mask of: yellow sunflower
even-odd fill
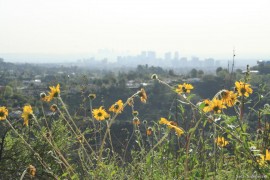
[[[109,118],[109,114],[107,113],[103,107],[102,105],[99,109],[93,109],[93,111],[92,112],[95,119],[101,121],[107,119],[105,118]]]
[[[169,124],[174,126],[178,126],[178,123],[174,121],[169,121]]]
[[[237,100],[237,94],[232,91],[230,91],[226,90],[222,92],[221,95],[222,99],[221,99],[223,103],[229,107],[232,107],[235,103]]]
[[[0,107],[0,120],[6,120],[6,119],[8,115],[8,110],[5,106],[1,106],[3,107]]]
[[[182,136],[180,135],[184,134],[184,130],[181,128],[176,126],[169,123],[168,125],[167,123],[168,128],[175,130],[175,131],[177,135],[178,136]]]
[[[191,91],[194,87],[190,84],[185,83],[183,84],[179,84],[176,89],[176,92],[179,94],[186,93],[190,93],[190,89]]]
[[[240,96],[244,96],[249,97],[249,94],[252,94],[253,90],[250,88],[250,84],[239,81],[240,82],[236,81],[235,84],[235,88],[237,91],[239,95]]]
[[[270,161],[270,150],[266,149],[266,153],[265,160]]]
[[[168,125],[166,126],[170,129],[176,130],[175,131],[177,135],[177,136],[181,136],[184,132],[184,130],[182,128],[178,127],[176,122],[172,121],[169,121],[165,118],[161,118],[159,122],[159,124],[163,124]]]
[[[209,110],[212,111],[213,110],[215,114],[220,113],[221,113],[221,110],[227,107],[224,105],[223,105],[222,101],[215,98],[214,98],[210,104]]]
[[[265,160],[265,156],[264,155],[260,155],[257,160],[258,164],[261,166],[265,166],[266,164]]]
[[[56,88],[55,86],[51,86],[49,87],[51,91],[50,91],[48,96],[46,96],[46,101],[49,102],[54,98],[61,96],[60,95],[60,84],[57,84]]]
[[[236,102],[238,102],[237,98],[237,94],[232,91],[230,91],[230,99],[227,103],[227,106],[230,107],[234,106]]]
[[[23,125],[24,125],[28,126],[29,122],[29,118],[30,120],[33,116],[33,111],[31,105],[27,105],[23,107],[23,112],[21,117],[25,120],[24,121]]]
[[[161,118],[159,122],[159,124],[165,124],[166,125],[170,123],[170,121],[169,121],[165,118]]]
[[[210,107],[211,101],[209,99],[206,99],[203,101],[204,105],[203,112],[209,112],[211,110]]]
[[[223,90],[221,93],[221,99],[224,103],[225,105],[227,100],[228,101],[230,98],[230,91],[228,90]]]
[[[229,142],[224,139],[224,137],[217,137],[215,141],[216,142],[218,146],[222,147],[226,146]]]
[[[139,96],[141,100],[141,102],[146,103],[147,100],[147,96],[145,91],[142,87],[141,89],[138,95],[139,95]]]
[[[123,104],[122,100],[119,100],[109,108],[109,111],[116,113],[117,113],[117,114],[122,112],[123,110]]]

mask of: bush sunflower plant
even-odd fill
[[[119,99],[109,107],[102,106],[96,106],[95,100],[99,96],[93,93],[88,95],[89,106],[85,108],[90,111],[83,119],[71,114],[68,107],[62,99],[60,85],[50,86],[48,94],[41,93],[41,107],[32,106],[28,104],[24,106],[20,121],[15,121],[9,117],[8,107],[0,106],[0,124],[4,129],[5,146],[1,145],[1,161],[0,170],[5,167],[13,173],[2,175],[6,179],[16,178],[59,179],[231,179],[256,177],[262,179],[270,178],[270,129],[267,123],[260,125],[259,131],[250,132],[246,118],[250,111],[255,111],[259,117],[270,115],[269,104],[257,111],[250,98],[255,91],[249,83],[247,75],[241,80],[235,82],[233,87],[222,89],[213,96],[196,102],[193,98],[193,91],[197,87],[186,82],[174,86],[167,83],[154,74],[151,79],[168,89],[169,93],[174,94],[176,98],[172,105],[177,105],[174,113],[170,107],[168,116],[165,114],[157,119],[150,121],[140,121],[142,114],[137,111],[137,106],[143,106],[151,101],[145,89],[141,88],[125,100]],[[130,112],[130,124],[134,125],[131,132],[127,131],[127,135],[124,141],[120,141],[117,147],[115,142],[119,140],[112,135],[113,124],[118,123],[118,116],[125,112]],[[52,115],[48,117],[44,112],[45,107],[52,111]],[[38,116],[34,115],[39,108],[44,115]],[[78,126],[82,120],[88,126]],[[250,108],[246,108],[248,103]]]

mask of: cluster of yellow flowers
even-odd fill
[[[27,105],[23,107],[23,109],[22,116],[20,116],[24,119],[24,123],[23,124],[27,126],[28,126],[29,122],[29,118],[30,120],[33,116],[33,111],[31,106],[29,105]],[[8,115],[8,110],[5,106],[1,106],[3,107],[0,107],[0,120],[6,120]]]
[[[102,121],[109,118],[110,116],[110,114],[105,110],[103,106],[100,107],[96,109],[93,109],[92,112],[94,118],[99,121]],[[112,106],[107,110],[116,114],[121,114],[124,108],[124,104],[122,100],[119,100],[113,104]],[[138,93],[139,99],[140,97],[141,102],[146,103],[147,99],[147,96],[145,90],[142,88]],[[130,106],[133,106],[133,98],[129,98],[127,102]],[[133,121],[134,123],[138,125],[140,123],[138,118],[136,119],[139,121]],[[91,96],[95,97],[94,94],[91,94]],[[91,100],[91,97],[90,98]]]
[[[220,94],[220,99],[215,97],[211,102],[208,98],[203,101],[204,105],[203,111],[205,112],[209,112],[212,111],[216,114],[217,114],[221,113],[222,109],[228,108],[226,106],[230,107],[234,106],[237,101],[238,103],[238,97],[249,97],[249,93],[250,94],[254,91],[250,88],[250,84],[239,81],[240,82],[236,81],[238,82],[235,82],[235,91],[223,90],[222,91]]]
[[[110,116],[111,115],[107,113],[103,106],[102,106],[97,109],[93,109],[92,112],[95,119],[99,121],[102,121],[109,118]],[[118,114],[122,112],[124,108],[124,104],[123,104],[122,100],[118,100],[117,102],[110,106],[109,111],[114,113]]]

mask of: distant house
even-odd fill
[[[190,83],[201,82],[201,79],[199,78],[188,78],[186,81]]]
[[[144,83],[140,83],[140,87],[141,86],[145,87],[151,85],[151,83],[150,83],[142,82]]]
[[[126,83],[126,87],[130,89],[136,89],[140,87],[140,83],[134,81],[134,80],[130,80]]]
[[[32,83],[37,86],[38,86],[42,84],[40,79],[34,79],[36,80],[32,80],[31,83]]]
[[[270,65],[270,61],[258,60],[257,63],[259,65]]]
[[[250,70],[249,73],[258,74],[260,72],[257,70]],[[244,70],[243,69],[242,74],[244,74],[248,71]]]

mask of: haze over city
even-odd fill
[[[107,54],[109,61],[114,59],[118,56],[136,55],[144,51],[155,51],[159,57],[164,57],[164,53],[178,51],[180,57],[189,57],[196,56],[203,59],[208,58],[227,60],[232,58],[233,49],[236,49],[237,60],[250,60],[269,59],[270,48],[269,44],[270,34],[270,14],[268,10],[270,4],[270,0],[240,0],[236,1],[230,0],[217,1],[213,0],[146,0],[90,0],[59,0],[55,1],[49,0],[0,0],[0,56],[7,61],[22,62],[36,61],[37,62],[61,60],[75,60],[95,56],[105,58],[100,49],[104,49],[108,52],[114,52]]]

